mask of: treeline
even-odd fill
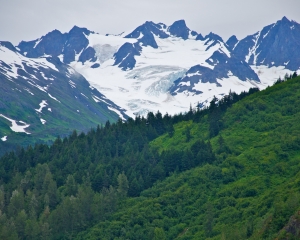
[[[20,148],[16,151],[5,154],[0,160],[0,239],[54,239],[73,238],[76,234],[99,221],[104,221],[115,211],[119,203],[127,196],[132,197],[139,196],[140,192],[150,187],[158,180],[163,180],[173,172],[181,172],[206,163],[212,164],[216,159],[209,141],[196,140],[189,149],[176,151],[166,150],[161,153],[149,146],[149,142],[163,134],[167,134],[171,139],[174,134],[174,124],[183,121],[201,122],[207,114],[212,137],[222,128],[222,116],[226,109],[234,103],[258,90],[253,88],[249,92],[240,94],[231,93],[219,101],[214,98],[209,107],[202,110],[198,109],[174,116],[149,113],[146,118],[138,116],[125,122],[119,121],[112,124],[108,122],[104,125],[90,130],[87,134],[74,131],[70,136],[63,139],[58,137],[53,145],[37,144],[26,149]],[[185,136],[187,141],[192,140],[188,127]]]
[[[276,84],[278,84],[285,81],[295,78],[298,76],[297,73],[297,72],[292,73],[294,74],[288,74],[287,72],[282,80],[280,76],[275,83]]]
[[[228,239],[298,239],[299,228],[296,217],[299,211],[300,201],[299,175],[300,129],[299,121],[300,113],[300,78],[278,84],[252,96],[234,105],[224,113],[220,110],[219,126],[222,131],[216,137],[209,139],[209,115],[214,113],[212,109],[216,109],[222,106],[222,101],[216,103],[214,107],[206,109],[207,114],[196,124],[191,122],[181,123],[175,126],[175,134],[171,139],[164,135],[154,141],[151,146],[163,145],[160,149],[168,149],[169,143],[174,143],[172,152],[162,151],[161,156],[168,155],[173,161],[165,162],[165,167],[179,170],[186,167],[184,159],[187,154],[189,160],[195,156],[193,152],[195,140],[202,134],[205,125],[205,144],[209,145],[208,138],[213,148],[214,159],[211,164],[207,153],[207,164],[179,174],[172,174],[165,180],[157,183],[152,187],[142,192],[139,198],[127,199],[110,218],[79,234],[76,239]],[[178,158],[182,159],[181,164],[173,164],[180,152],[184,152]],[[183,137],[179,142],[177,137]],[[198,143],[203,143],[200,139]]]
[[[94,167],[105,165],[105,170],[100,174],[102,179],[101,184],[93,184],[94,190],[98,190],[104,187],[108,187],[112,182],[116,182],[116,176],[120,173],[120,169],[132,168],[138,160],[138,168],[147,170],[140,165],[155,163],[161,156],[153,149],[149,148],[148,143],[152,140],[165,133],[172,137],[174,133],[174,129],[173,125],[179,122],[191,120],[198,123],[205,115],[208,115],[211,136],[215,136],[222,127],[222,115],[232,104],[259,90],[250,88],[249,92],[243,92],[239,94],[232,92],[218,101],[215,97],[210,103],[210,106],[201,110],[198,108],[195,110],[191,109],[185,114],[181,113],[177,115],[171,116],[167,114],[163,116],[159,111],[154,115],[151,111],[146,118],[138,116],[134,119],[130,118],[125,122],[121,120],[112,124],[108,121],[104,126],[99,126],[95,129],[91,129],[87,134],[83,133],[79,134],[74,130],[70,136],[62,139],[59,136],[50,147],[45,144],[36,144],[34,147],[30,146],[26,149],[20,147],[17,151],[7,153],[1,158],[0,165],[0,181],[5,184],[11,182],[16,173],[24,174],[29,168],[35,168],[37,164],[48,163],[55,180],[57,181],[58,186],[62,186],[69,174],[74,175],[75,181],[82,184],[82,178],[88,173],[92,173],[99,170]],[[190,133],[188,127],[185,133],[186,141],[190,141]],[[142,176],[147,176],[146,172],[142,172]]]
[[[30,155],[28,151],[21,150],[18,157],[13,153],[8,154],[6,159],[2,157],[1,166],[2,185],[0,192],[1,212],[0,223],[0,239],[58,239],[66,237],[71,238],[76,234],[99,221],[104,221],[116,209],[119,202],[127,196],[133,197],[138,196],[141,191],[147,189],[158,180],[162,180],[172,172],[178,172],[186,170],[201,164],[212,162],[215,158],[209,142],[197,141],[189,151],[164,152],[160,155],[146,146],[140,150],[136,142],[131,147],[121,148],[112,154],[107,144],[97,150],[100,151],[107,150],[107,155],[98,155],[90,148],[80,149],[80,146],[89,146],[79,140],[84,139],[83,135],[76,137],[77,145],[71,140],[76,135],[74,134],[59,144],[59,139],[53,146],[48,149],[38,145],[34,148],[29,150],[38,155]],[[10,170],[8,165],[15,159],[16,165]],[[72,145],[68,149],[62,143],[67,141]],[[24,168],[24,165],[36,164],[35,167]],[[51,161],[45,161],[51,153]],[[101,141],[94,146],[102,146]],[[95,156],[106,156],[101,158],[91,157]],[[22,160],[26,160],[26,164],[21,164]]]

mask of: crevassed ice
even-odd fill
[[[98,44],[93,46],[96,52],[96,56],[99,60],[101,64],[102,63],[112,58],[114,54],[115,53],[116,53],[119,47],[120,46],[112,46],[109,44]]]

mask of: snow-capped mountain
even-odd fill
[[[195,106],[199,103],[206,104],[213,96],[220,97],[231,91],[240,92],[253,87],[265,88],[279,78],[298,70],[300,66],[299,55],[300,30],[299,24],[285,18],[266,27],[261,31],[240,40],[233,36],[225,42],[221,37],[213,33],[204,36],[188,28],[184,20],[179,20],[168,26],[162,23],[155,23],[148,21],[132,30],[118,35],[101,35],[87,29],[74,26],[67,34],[55,30],[38,39],[28,42],[22,42],[16,47],[22,55],[35,60],[45,56],[57,57],[62,63],[66,64],[86,78],[89,84],[100,92],[108,99],[124,109],[129,116],[133,116],[137,114],[143,115],[150,111],[174,114],[188,110],[190,105]]]
[[[59,135],[69,135],[75,128],[79,131],[85,131],[98,124],[105,124],[106,120],[115,121],[120,117],[125,119],[126,115],[122,109],[89,84],[87,80],[68,65],[61,62],[58,57],[49,55],[44,55],[38,58],[29,58],[23,55],[9,42],[0,42],[0,77],[1,83],[0,106],[0,137],[2,140],[0,144],[6,148],[11,143],[33,143],[37,140],[48,141]]]
[[[262,30],[239,41],[234,42],[234,37],[230,38],[227,42],[230,46],[233,53],[238,58],[245,61],[251,65],[265,65],[269,67],[276,66],[274,67],[284,66],[288,69],[295,71],[299,70],[300,62],[300,24],[293,21],[289,21],[285,16],[282,19],[273,24],[266,26]]]
[[[78,55],[78,61],[84,62],[88,60],[96,60],[95,55],[95,50],[87,45],[90,44],[85,36],[93,33],[85,28],[81,28],[74,26],[69,33],[62,34],[59,30],[55,30],[36,40],[27,42],[22,41],[18,46],[21,53],[25,56],[31,58],[35,58],[40,57],[45,55],[58,56],[63,56],[62,61],[67,64],[75,60],[75,55]]]

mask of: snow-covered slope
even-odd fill
[[[29,58],[19,53],[17,49],[9,42],[0,42],[0,79],[1,83],[0,106],[0,138],[7,144],[18,141],[19,144],[32,144],[37,141],[48,141],[59,135],[69,135],[75,128],[79,131],[85,131],[99,124],[105,124],[106,120],[115,121],[120,117],[125,118],[124,110],[108,99],[96,89],[89,84],[87,80],[70,66],[63,63],[57,57],[47,56],[36,58]],[[0,154],[2,151],[1,146],[4,144],[0,140]],[[22,132],[26,134],[14,134]]]
[[[188,110],[190,105],[195,106],[199,103],[205,105],[213,96],[220,97],[231,91],[239,92],[247,90],[251,87],[258,87],[262,89],[270,85],[280,77],[298,70],[300,65],[299,56],[300,29],[298,23],[290,21],[286,17],[274,24],[267,26],[263,30],[240,41],[233,36],[225,43],[221,37],[213,33],[204,36],[188,28],[184,20],[175,21],[171,26],[160,23],[146,22],[132,31],[126,32],[119,35],[100,35],[85,28],[73,27],[70,32],[63,34],[56,30],[36,40],[29,42],[21,42],[18,46],[22,54],[31,57],[40,57],[46,55],[56,56],[86,78],[92,86],[118,105],[125,109],[128,115],[133,116],[137,114],[143,115],[150,111],[166,113],[172,114]]]
[[[103,63],[97,68],[91,68],[89,63],[82,64],[75,61],[71,63],[71,66],[87,78],[93,86],[97,88],[110,99],[114,99],[117,104],[128,110],[128,114],[143,114],[149,111],[155,111],[159,110],[163,112],[175,113],[183,110],[190,104],[180,99],[176,99],[170,95],[168,90],[172,86],[174,81],[182,77],[189,68],[198,62],[210,66],[204,61],[211,56],[214,51],[219,46],[215,46],[206,51],[207,46],[203,42],[192,39],[184,39],[176,37],[161,38],[155,35],[153,37],[157,47],[147,46],[143,46],[143,43],[138,43],[139,39],[135,40],[137,43],[129,43],[140,48],[134,56],[134,51],[123,50],[123,44],[112,58]],[[119,55],[123,56],[122,61],[118,61]]]

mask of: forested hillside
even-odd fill
[[[300,204],[299,191],[300,147],[299,102],[300,86],[299,77],[286,82],[280,83],[261,92],[254,94],[235,104],[219,119],[218,124],[220,131],[217,136],[213,137],[212,124],[207,124],[205,132],[205,119],[209,120],[209,114],[202,119],[201,123],[181,122],[175,125],[175,135],[171,138],[166,134],[154,140],[151,144],[161,150],[168,149],[192,149],[193,143],[199,139],[210,139],[215,159],[212,163],[181,173],[176,172],[166,180],[158,183],[152,188],[142,192],[141,197],[127,200],[116,214],[111,217],[110,221],[102,222],[84,234],[80,235],[79,239],[96,239],[101,236],[108,239],[127,239],[225,239],[273,239],[279,235],[279,239],[293,239],[292,233],[297,234],[300,229],[290,228],[280,231],[288,222],[290,217],[299,209]],[[189,128],[191,134],[189,142],[183,137]]]
[[[260,92],[256,88],[240,95],[231,92],[221,100],[213,99],[208,109],[190,109],[189,113],[173,116],[149,113],[147,118],[138,117],[124,122],[120,121],[90,130],[87,134],[74,132],[67,138],[56,140],[52,146],[41,144],[6,154],[0,160],[0,239],[199,239],[273,239],[278,236],[283,239],[297,237],[298,229],[284,227],[300,206],[300,123],[300,76],[280,82]]]

